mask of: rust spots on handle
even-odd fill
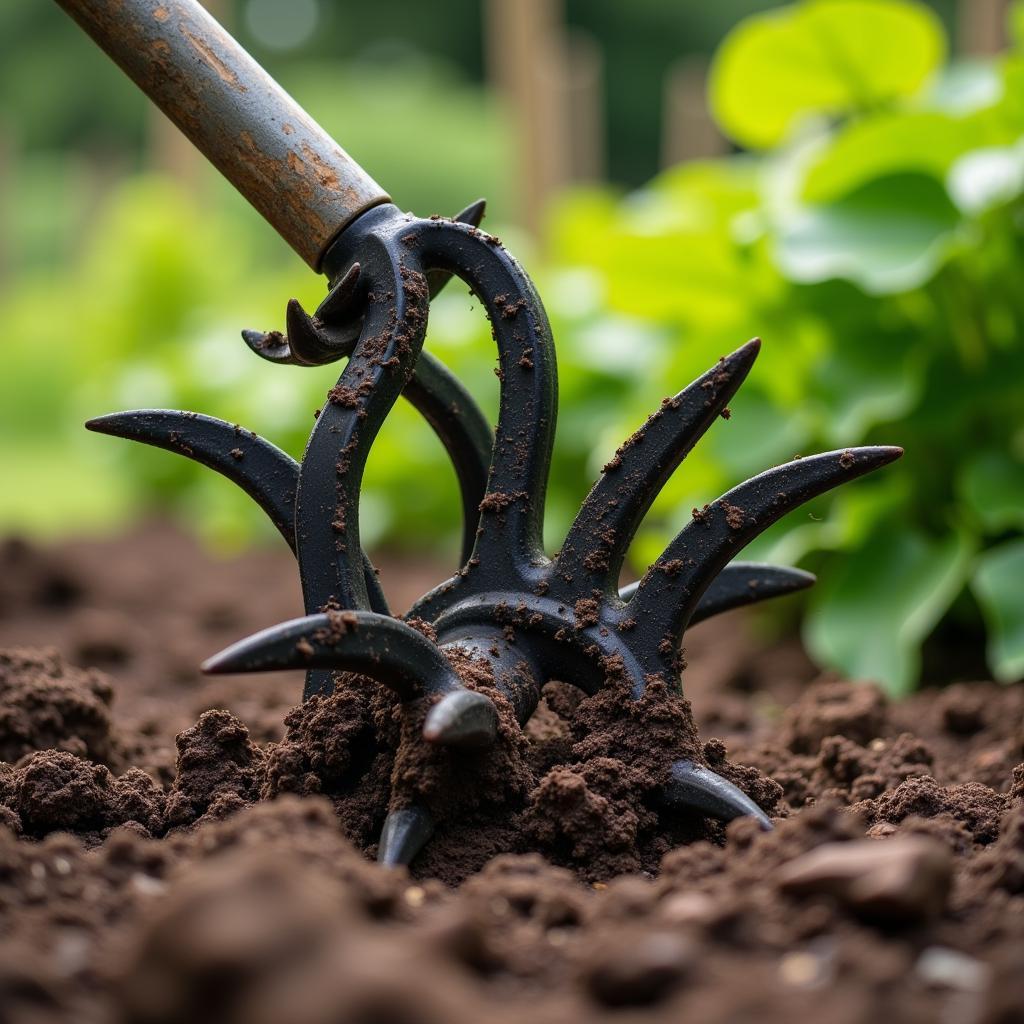
[[[247,91],[246,86],[240,82],[237,74],[226,64],[218,56],[211,46],[204,40],[194,35],[187,26],[183,26],[180,31],[183,36],[203,59],[229,87],[242,92]],[[156,13],[157,20],[162,21]]]
[[[282,89],[195,0],[56,0],[216,166],[313,269],[319,269],[322,256],[340,230],[362,211],[389,200],[387,194]]]

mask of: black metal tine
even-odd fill
[[[361,267],[355,262],[333,286],[312,318],[295,298],[290,299],[286,308],[286,335],[278,331],[262,332],[245,328],[241,333],[249,348],[262,358],[274,363],[307,366],[323,365],[350,354],[353,340],[348,331],[332,332],[325,327],[332,318],[347,319],[356,300]]]
[[[332,344],[330,336],[316,320],[306,312],[298,300],[292,297],[286,305],[286,333],[293,363],[302,366],[318,366],[331,361],[338,356]]]
[[[289,365],[294,363],[288,339],[283,332],[275,330],[265,332],[253,329],[243,329],[240,334],[248,347],[257,355],[267,361],[281,365]]]
[[[470,567],[478,560],[492,579],[502,579],[507,586],[522,580],[530,565],[544,562],[542,542],[543,509],[557,413],[557,368],[550,326],[538,295],[517,262],[492,238],[472,227],[449,222],[421,222],[416,225],[425,265],[451,268],[485,304],[498,351],[500,390],[499,415],[486,493],[481,504],[481,526]]]
[[[408,865],[433,835],[434,823],[431,815],[424,808],[414,805],[390,812],[385,820],[378,845],[377,862],[384,866],[392,867]]]
[[[613,594],[626,553],[650,505],[671,475],[725,408],[746,377],[760,350],[760,339],[754,339],[719,362],[673,398],[664,400],[661,407],[620,447],[585,500],[558,554],[550,577],[551,593],[586,592],[596,589]]]
[[[441,746],[482,749],[493,745],[497,737],[497,711],[492,700],[482,693],[468,690],[460,690],[446,695],[428,711],[423,730],[423,736],[427,741]]]
[[[237,485],[262,508],[292,550],[296,548],[294,524],[294,505],[299,472],[299,464],[275,445],[251,431],[224,420],[196,413],[161,409],[143,409],[114,413],[89,419],[84,426],[91,431],[135,441],[175,453],[213,469]]]
[[[361,265],[355,261],[331,287],[328,293],[317,307],[314,317],[318,323],[326,326],[337,320],[341,320],[351,316],[352,305],[357,301],[357,294],[361,273]],[[335,343],[334,348],[339,349],[339,344]]]
[[[670,806],[691,808],[723,821],[730,821],[738,817],[750,816],[756,820],[763,831],[771,831],[773,827],[771,821],[761,808],[736,786],[708,768],[687,760],[682,760],[673,764],[669,781],[662,791],[662,800]]]
[[[485,198],[480,198],[470,204],[461,211],[453,218],[456,222],[463,223],[475,228],[479,227],[485,216],[487,203]]]
[[[727,565],[712,582],[702,595],[690,620],[692,626],[714,616],[739,607],[772,599],[810,588],[816,581],[814,575],[799,569],[758,563],[736,561]],[[637,591],[638,581],[619,589],[619,600],[629,602]]]
[[[355,672],[372,678],[390,688],[405,701],[428,695],[442,695],[464,688],[460,678],[437,646],[402,620],[368,611],[346,611],[307,616],[276,625],[237,642],[204,662],[201,669],[208,674],[266,672],[311,667]]]
[[[214,470],[237,485],[263,509],[291,549],[295,552],[294,506],[300,465],[282,450],[253,432],[224,420],[196,413],[171,410],[145,409],[110,414],[90,419],[84,424],[89,430],[138,442],[179,454]],[[390,613],[387,601],[370,560],[363,553],[363,572],[372,610],[384,614]]]
[[[648,651],[661,647],[662,665],[674,668],[673,658],[682,634],[706,588],[737,552],[781,517],[817,495],[890,463],[902,455],[901,447],[861,447],[802,458],[764,472],[733,489],[701,510],[694,510],[694,519],[679,533],[645,575],[623,613],[636,619],[640,649]],[[666,639],[672,654],[666,658]]]
[[[307,612],[312,613],[330,607],[359,609],[367,607],[367,596],[359,564],[359,494],[366,458],[383,421],[414,371],[426,328],[428,296],[424,276],[412,255],[385,250],[372,268],[363,260],[363,275],[369,276],[370,296],[360,337],[346,366],[319,415],[303,457],[296,506],[296,529],[300,536],[299,561]]]

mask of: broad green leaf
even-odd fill
[[[988,451],[972,456],[964,467],[957,482],[959,495],[965,506],[973,512],[987,533],[996,534],[1009,529],[1024,528],[1024,463],[1002,452]]]
[[[981,606],[988,629],[988,661],[996,679],[1008,683],[1024,678],[1024,539],[1009,542],[987,551],[979,557],[971,582],[972,589]]]
[[[874,179],[899,172],[921,172],[941,180],[959,155],[986,142],[986,131],[978,119],[952,117],[948,114],[928,111],[887,112],[855,121],[844,127],[811,167],[804,182],[803,199],[810,203],[825,203],[839,198]]]
[[[916,684],[920,665],[919,647],[965,585],[974,544],[966,535],[954,535],[942,540],[932,540],[910,528],[901,529],[894,523],[887,523],[857,550],[846,550],[839,565],[831,563],[831,571],[819,579],[819,589],[804,624],[804,638],[811,655],[822,664],[838,669],[852,678],[878,682],[891,694],[904,694]]]
[[[872,110],[889,101],[917,92],[943,60],[945,44],[940,21],[924,4],[892,0],[813,0],[747,18],[726,37],[715,58],[710,81],[711,108],[724,132],[746,147],[765,148],[784,142],[801,120],[813,114],[835,115]]]
[[[932,276],[944,258],[952,234],[959,224],[959,214],[936,179],[920,174],[900,174],[874,180],[833,203],[803,208],[786,219],[780,227],[776,256],[782,271],[794,280],[805,283],[822,282],[834,277],[849,279],[869,293],[878,295],[902,292],[920,286]]]

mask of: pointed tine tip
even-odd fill
[[[313,329],[312,319],[297,298],[291,297],[286,304],[286,316],[290,327],[293,318],[303,325]]]
[[[278,332],[267,332],[251,329],[242,329],[241,335],[246,344],[255,354],[268,361],[276,363],[287,363],[291,361],[291,355],[288,343],[284,336]]]
[[[158,410],[144,409],[116,412],[88,419],[84,425],[90,431],[107,435],[129,439],[146,441],[152,438],[160,436],[162,432],[159,426],[155,426],[152,422],[147,423],[147,418],[155,414],[176,414],[169,410]],[[178,416],[184,415],[178,412]]]
[[[246,672],[246,670],[235,651],[236,644],[221,651],[204,660],[200,666],[200,671],[205,675],[216,675]]]
[[[848,468],[861,472],[867,472],[889,464],[901,458],[904,453],[904,448],[896,446],[866,446],[847,449],[838,453],[841,463],[846,459],[849,463]]]
[[[755,336],[740,347],[734,355],[744,354],[753,361],[759,354],[762,347],[762,338]]]
[[[758,338],[753,338],[723,358],[724,364],[731,370],[740,372],[745,376],[750,370],[760,353],[762,341]]]
[[[113,413],[91,418],[85,421],[84,425],[86,429],[94,432],[106,434],[117,434],[117,428],[123,421],[124,413]]]
[[[486,209],[486,199],[480,198],[456,215],[455,220],[458,222],[467,224],[478,228],[484,217]]]
[[[354,291],[361,273],[361,265],[355,261],[340,280],[333,286],[317,309],[317,317],[325,322],[339,316],[344,316],[349,314]]]
[[[708,768],[687,760],[680,760],[672,766],[670,779],[664,790],[664,798],[669,805],[691,807],[707,815],[728,822],[738,817],[751,816],[757,821],[762,831],[774,830],[771,821],[761,808],[739,788]]]
[[[205,675],[237,674],[307,668],[307,662],[298,649],[293,650],[288,656],[263,644],[254,643],[251,637],[226,648],[202,662],[199,670]]]
[[[780,589],[785,589],[791,592],[801,591],[813,587],[817,581],[815,574],[793,567],[777,567],[775,576],[776,582]]]
[[[412,806],[403,809],[390,812],[385,820],[378,846],[377,862],[383,866],[392,867],[410,864],[433,834],[434,828],[433,820],[427,811],[420,807]]]
[[[431,708],[424,723],[423,736],[428,742],[443,746],[473,748],[485,748],[493,745],[497,736],[497,711],[492,701],[483,694],[468,690],[457,690],[447,694]]]
[[[308,667],[312,648],[305,639],[325,627],[326,617],[322,615],[312,615],[276,625],[238,641],[204,661],[200,667],[203,673],[212,675],[283,670]]]

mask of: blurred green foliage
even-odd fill
[[[957,636],[987,636],[989,665],[1000,680],[1024,677],[1024,293],[1017,281],[1024,235],[1024,30],[1004,58],[988,63],[946,64],[942,26],[924,4],[886,0],[811,0],[748,18],[727,37],[715,60],[709,98],[722,127],[746,153],[675,168],[629,196],[598,188],[568,195],[553,209],[543,257],[498,222],[498,230],[539,282],[559,345],[561,403],[547,519],[548,546],[554,550],[603,461],[659,402],[755,333],[765,339],[763,354],[725,422],[718,423],[660,494],[630,555],[634,568],[644,569],[697,507],[746,477],[800,453],[872,442],[904,444],[905,460],[793,515],[759,542],[753,555],[810,567],[821,574],[803,618],[809,649],[823,663],[904,691],[918,679],[922,645],[941,621]],[[79,425],[91,414],[147,405],[188,408],[239,421],[298,456],[336,368],[279,368],[255,359],[237,336],[239,327],[279,327],[288,296],[314,307],[322,289],[221,184],[205,180],[200,200],[157,176],[138,178],[109,190],[82,180],[82,169],[40,157],[22,165],[10,215],[27,247],[0,299],[8,345],[0,389],[0,525],[42,532],[114,525],[148,506],[173,511],[222,544],[273,535],[249,501],[213,474],[169,455],[86,434]],[[479,93],[425,64],[420,77],[389,76],[372,89],[373,117],[346,120],[346,103],[366,81],[329,68],[297,68],[286,84],[408,208],[450,212],[482,193],[502,198],[507,189],[499,122]],[[400,404],[379,437],[368,466],[361,519],[365,542],[455,553],[458,525],[456,486],[439,443],[409,409]],[[496,405],[493,346],[480,310],[455,283],[433,305],[427,345],[462,377],[491,415]],[[80,225],[71,262],[52,256],[66,249],[68,225]]]
[[[721,126],[748,154],[667,173],[643,192],[616,203],[603,196],[578,198],[560,213],[561,258],[601,266],[609,310],[673,329],[671,379],[686,380],[714,353],[755,332],[765,336],[765,354],[737,403],[735,418],[686,463],[653,513],[656,525],[639,545],[650,558],[679,522],[679,511],[775,460],[819,448],[878,442],[903,444],[908,452],[902,464],[843,490],[821,511],[794,517],[760,545],[760,554],[820,569],[823,580],[810,599],[804,625],[808,647],[820,662],[903,691],[918,679],[921,647],[943,616],[969,631],[984,616],[990,669],[1004,681],[1024,676],[1024,342],[1024,306],[1018,280],[1024,247],[1023,40],[1018,30],[1010,53],[992,63],[944,65],[946,43],[941,25],[925,5],[894,0],[812,0],[748,18],[725,39],[713,66],[709,100]]]

